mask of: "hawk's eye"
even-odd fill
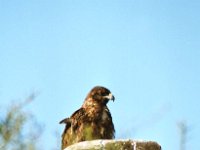
[[[110,91],[105,89],[100,88],[100,90],[99,88],[96,92],[97,95],[101,96],[105,96],[109,95]]]
[[[100,95],[105,96],[110,95],[106,92],[105,92]]]
[[[102,96],[106,96],[110,94],[110,92],[106,90],[101,93]]]

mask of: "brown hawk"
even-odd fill
[[[113,100],[113,102],[115,98],[107,88],[99,86],[96,86],[89,92],[81,108],[74,112],[69,118],[64,119],[59,123],[64,123],[66,124],[65,129],[62,135],[62,150],[66,148],[68,146],[75,143],[82,141],[98,139],[113,139],[114,137],[115,131],[114,126],[112,120],[111,114],[106,104],[107,104],[109,100]]]

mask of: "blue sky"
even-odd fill
[[[179,136],[177,122],[185,120],[190,128],[188,135],[188,141],[186,145],[188,149],[200,149],[198,134],[200,130],[199,105],[200,91],[200,16],[200,2],[193,0],[189,1],[183,0],[166,0],[162,1],[156,0],[115,0],[61,0],[57,1],[45,0],[9,0],[0,0],[0,105],[5,105],[14,100],[22,100],[34,91],[39,91],[39,95],[33,103],[28,106],[28,110],[34,113],[39,121],[45,124],[45,130],[41,140],[46,150],[53,148],[57,142],[53,132],[57,131],[61,134],[64,126],[57,124],[62,119],[70,115],[81,106],[84,99],[89,90],[96,85],[102,85],[108,87],[116,97],[116,102],[108,104],[113,117],[116,130],[116,138],[126,138],[152,140],[159,142],[164,149],[177,150],[179,146]]]

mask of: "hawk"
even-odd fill
[[[68,146],[78,142],[83,141],[98,139],[113,139],[114,137],[115,132],[114,125],[112,121],[112,117],[110,112],[107,106],[108,101],[111,100],[115,101],[115,97],[112,94],[107,88],[100,86],[96,86],[89,92],[84,101],[82,107],[74,112],[71,116],[71,117],[63,119],[60,123],[61,125],[62,123],[66,124],[64,131],[62,135],[62,150],[66,148]]]

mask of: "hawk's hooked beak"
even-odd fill
[[[109,95],[105,96],[106,98],[113,101],[113,103],[115,99],[114,94],[113,96],[111,92]]]

